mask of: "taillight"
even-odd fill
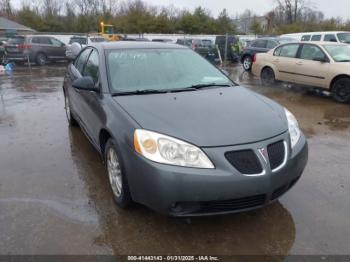
[[[254,54],[252,62],[255,63],[256,61],[256,54]]]
[[[17,46],[19,47],[17,48],[22,49],[27,49],[31,48],[31,45],[23,44]]]

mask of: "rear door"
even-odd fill
[[[321,49],[321,48],[316,45],[312,44],[303,44],[299,53],[298,58],[296,62],[296,67],[295,82],[297,83],[314,86],[321,87],[326,87],[326,78],[328,77],[329,67],[330,66],[329,59],[325,53]],[[320,60],[326,60],[329,62],[320,62]]]
[[[279,47],[274,51],[274,54],[272,62],[277,70],[278,71],[276,75],[277,79],[283,81],[288,81],[293,82],[295,78],[295,74],[297,58],[297,54],[300,47],[300,44],[287,44]]]

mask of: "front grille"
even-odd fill
[[[270,163],[270,166],[272,170],[275,169],[280,166],[283,162],[285,155],[285,151],[284,142],[282,141],[281,141],[268,145],[267,149]]]
[[[257,196],[252,196],[238,199],[228,200],[214,201],[200,202],[200,210],[195,213],[209,213],[222,212],[226,212],[245,209],[252,208],[264,205],[266,199],[266,195],[255,195]]]
[[[237,170],[243,174],[251,175],[256,174],[262,173],[263,170],[260,162],[258,158],[255,153],[251,150],[240,150],[242,151],[237,151],[227,152],[225,155],[226,158]]]

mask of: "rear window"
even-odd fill
[[[14,38],[10,38],[7,43],[10,44],[23,44],[24,42],[24,37],[16,37]]]

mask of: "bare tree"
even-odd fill
[[[13,15],[13,10],[12,6],[10,2],[10,0],[2,0],[0,3],[0,14],[7,17],[7,18],[11,18]]]

